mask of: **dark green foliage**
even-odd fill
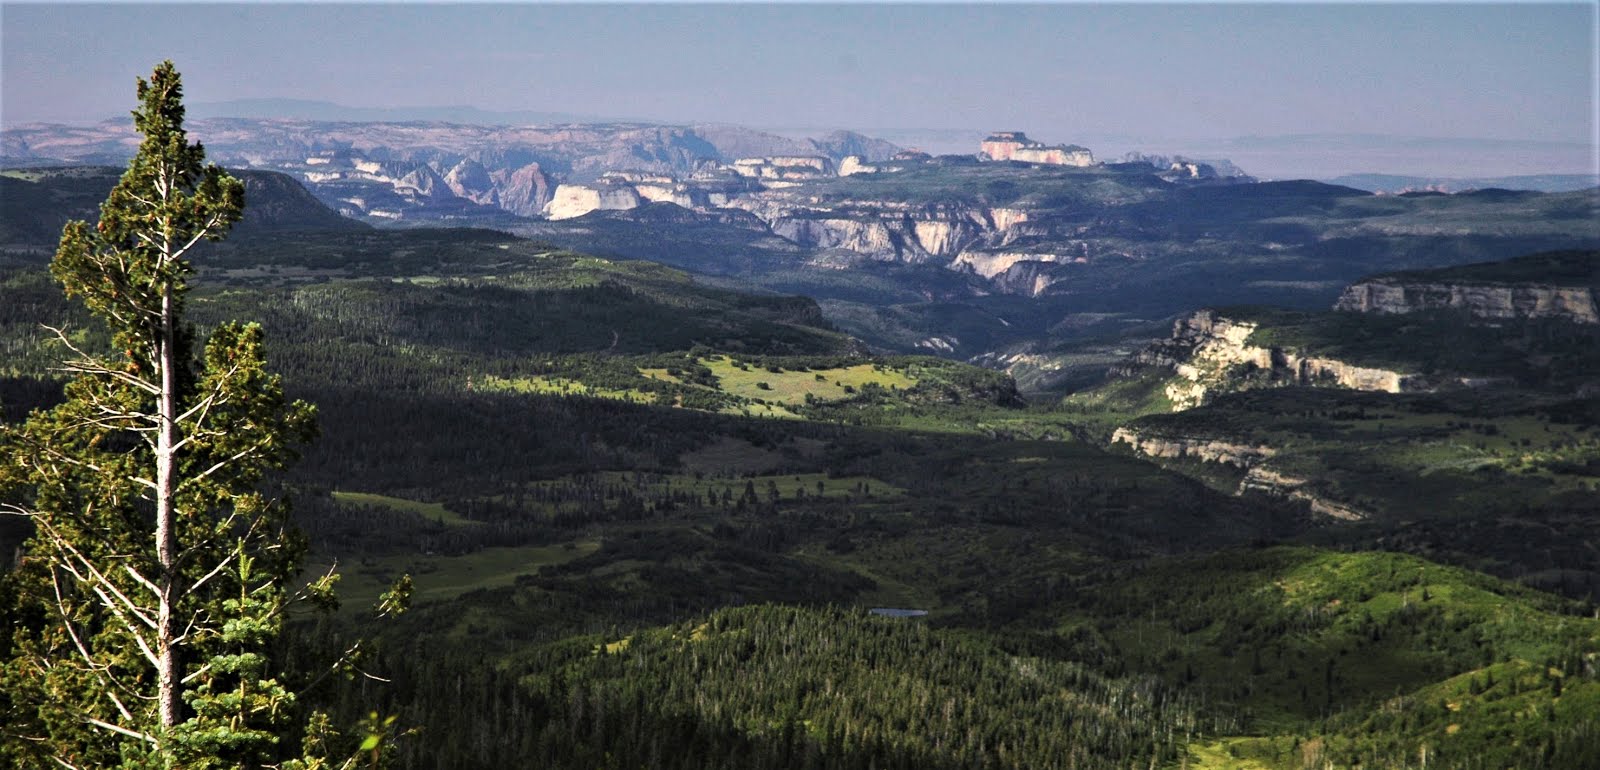
[[[1195,479],[1092,446],[1135,412],[1166,411],[1155,380],[1126,381],[1061,409],[1023,403],[1005,374],[927,357],[868,358],[805,297],[752,295],[654,264],[603,260],[487,230],[278,230],[208,246],[189,306],[198,330],[250,348],[261,339],[224,321],[258,317],[291,394],[317,401],[324,437],[286,477],[317,564],[343,563],[352,595],[373,598],[394,575],[415,571],[420,604],[363,664],[395,681],[332,677],[304,697],[342,723],[361,723],[377,707],[424,732],[397,749],[407,767],[1178,767],[1188,747],[1218,743],[1275,767],[1299,767],[1315,746],[1341,765],[1400,766],[1430,745],[1430,766],[1582,767],[1592,759],[1595,631],[1589,608],[1394,553],[1337,553],[1350,545],[1424,553],[1583,597],[1600,585],[1591,538],[1594,461],[1578,451],[1599,421],[1593,400],[1566,397],[1592,370],[1592,334],[1564,326],[1513,323],[1488,332],[1450,327],[1450,318],[1356,319],[1265,313],[1285,341],[1451,370],[1488,360],[1545,395],[1408,396],[1259,390],[1138,426],[1273,441],[1290,471],[1321,470],[1312,488],[1398,513],[1354,525],[1314,522],[1298,502],[1234,493],[1244,470],[1172,466]],[[1079,233],[1099,251],[1050,297],[974,296],[980,279],[920,265],[806,269],[796,251],[734,217],[722,222],[660,208],[540,226],[545,241],[717,270],[750,269],[766,288],[835,297],[823,306],[876,345],[911,351],[937,331],[962,355],[994,350],[1020,334],[1090,334],[1112,348],[1166,314],[1205,291],[1210,301],[1248,301],[1289,290],[1309,306],[1331,300],[1331,279],[1394,264],[1446,263],[1535,241],[1570,245],[1571,233],[1380,235],[1382,228],[1505,216],[1496,199],[1387,199],[1311,183],[1177,189],[1135,168],[1037,170],[978,164],[829,182],[820,189],[839,200],[871,192],[934,205],[953,194],[972,205],[1049,204],[1038,226]],[[37,322],[84,324],[33,266],[0,276],[0,418],[11,424],[64,398]],[[726,355],[779,392],[779,378],[873,363],[915,377],[915,387],[854,386],[854,392],[789,406],[797,421],[730,415],[757,402],[722,392],[709,362]],[[227,661],[236,681],[279,670],[285,687],[313,681],[362,624],[348,611],[336,619],[299,617],[290,640]],[[1528,459],[1496,469],[1401,465],[1428,441]],[[1541,212],[1587,209],[1589,196],[1519,198]],[[31,210],[4,222],[26,229],[41,189],[0,182]],[[229,643],[260,648],[275,627],[244,623]],[[117,355],[109,334],[87,330],[72,339],[88,352]],[[868,617],[861,606],[929,609],[920,621]],[[1280,540],[1315,541],[1336,550],[1240,548]],[[193,745],[221,751],[231,736],[197,729]],[[11,248],[7,264],[38,265],[36,250]],[[0,688],[0,708],[14,708],[26,690]],[[329,751],[357,748],[364,733],[330,741]],[[6,619],[36,625],[37,604]],[[630,393],[637,403],[583,394]]]
[[[1600,288],[1600,251],[1579,251],[1575,250],[1537,253],[1498,261],[1477,263],[1429,270],[1415,270],[1383,273],[1370,278],[1399,281],[1440,282],[1475,284],[1519,284]]]
[[[124,170],[119,168],[75,166],[8,170],[0,174],[0,198],[8,203],[0,212],[0,246],[23,254],[27,248],[54,245],[67,221],[82,220],[95,223],[99,216],[99,204],[104,201]],[[275,172],[241,170],[229,174],[240,181],[250,204],[231,233],[236,237],[303,231],[333,232],[366,230],[366,225],[342,217],[318,203],[294,178]]]
[[[494,741],[463,741],[477,731],[464,715],[416,706],[440,742],[413,748],[412,764],[427,767],[492,766],[529,762],[543,767],[786,768],[1127,767],[1174,761],[1185,739],[1200,727],[1191,703],[1145,680],[1111,680],[1078,666],[1042,659],[1012,657],[981,641],[929,628],[924,622],[867,616],[864,612],[764,606],[718,612],[663,628],[580,637],[519,652],[493,676],[499,685],[482,695],[523,718],[500,722]],[[435,671],[413,670],[411,675],[450,687]]]
[[[144,136],[137,155],[102,205],[98,223],[69,222],[50,270],[109,332],[109,352],[97,337],[84,338],[87,350],[62,340],[72,355],[60,370],[72,375],[60,394],[33,392],[53,407],[31,411],[21,423],[0,425],[0,513],[22,516],[33,529],[17,569],[5,573],[2,611],[9,631],[0,686],[5,692],[0,757],[17,766],[196,768],[255,766],[301,754],[286,738],[298,708],[270,663],[305,543],[288,524],[287,509],[261,492],[271,474],[282,473],[314,431],[312,406],[285,399],[279,377],[266,371],[261,326],[230,322],[215,327],[197,358],[183,312],[191,269],[187,257],[195,243],[220,239],[241,216],[243,186],[216,167],[203,165],[204,150],[186,140],[180,76],[168,61],[139,83],[134,125]],[[305,591],[326,599],[330,581],[317,579]],[[321,759],[291,760],[285,767],[318,767]]]
[[[1600,371],[1600,327],[1550,319],[1503,319],[1490,324],[1458,312],[1438,311],[1394,315],[1342,312],[1299,312],[1257,307],[1220,308],[1219,315],[1260,324],[1247,344],[1291,351],[1303,357],[1320,356],[1362,366],[1392,368],[1401,372],[1427,375],[1438,381],[1461,376],[1505,378],[1525,387],[1568,390]]]

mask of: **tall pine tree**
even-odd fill
[[[57,280],[110,327],[114,353],[106,355],[80,349],[58,332],[71,354],[65,402],[0,433],[0,511],[27,516],[36,530],[10,583],[17,623],[0,681],[8,700],[0,759],[70,768],[171,768],[256,767],[294,757],[289,766],[321,766],[285,742],[297,701],[269,665],[304,549],[282,505],[259,492],[265,475],[292,462],[294,445],[314,435],[314,407],[285,399],[279,379],[265,368],[262,330],[255,324],[227,323],[213,331],[197,358],[184,312],[192,251],[205,240],[221,240],[243,213],[243,185],[217,166],[204,164],[204,148],[186,139],[180,75],[167,61],[138,83],[139,109],[132,114],[143,143],[94,223],[67,224],[51,269]],[[331,600],[331,576],[306,589],[310,597]]]

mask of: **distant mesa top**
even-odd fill
[[[1077,166],[1081,167],[1094,165],[1095,161],[1089,149],[1078,145],[1056,145],[1048,146],[1030,139],[1022,131],[1003,131],[991,133],[980,145],[980,153],[995,161],[1014,161],[1053,165]]]

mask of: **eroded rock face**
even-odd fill
[[[396,192],[421,198],[437,199],[454,196],[442,177],[430,167],[423,165],[415,168],[400,178],[394,185]]]
[[[552,188],[549,178],[544,174],[539,164],[533,163],[518,168],[493,172],[499,191],[499,204],[501,208],[522,216],[539,216],[552,198]]]
[[[1310,490],[1310,480],[1280,472],[1263,465],[1258,465],[1249,469],[1240,484],[1237,494],[1256,492],[1305,501],[1314,515],[1348,521],[1358,521],[1367,518],[1367,513],[1355,507],[1317,494]]]
[[[544,208],[543,212],[546,217],[553,220],[575,218],[596,210],[625,210],[639,207],[643,200],[633,187],[626,185],[600,185],[562,184],[557,187],[550,201]]]
[[[1051,261],[1024,260],[1013,263],[1002,272],[991,277],[995,287],[1004,293],[1037,298],[1053,285],[1061,281],[1061,277],[1050,270]]]
[[[1245,469],[1252,467],[1276,454],[1276,450],[1268,446],[1253,445],[1207,436],[1177,436],[1148,434],[1127,426],[1116,429],[1112,437],[1112,443],[1126,443],[1142,454],[1153,457],[1170,459],[1187,458],[1207,462],[1215,462]]]
[[[1048,264],[1083,263],[1088,260],[1080,256],[1070,254],[1002,251],[987,252],[979,251],[963,251],[955,257],[951,265],[952,269],[965,269],[987,278],[993,279],[1011,272],[1016,266],[1031,263],[1042,265]]]
[[[997,207],[988,210],[990,223],[995,230],[1006,231],[1029,221],[1030,212],[1024,209]]]
[[[1171,367],[1177,375],[1164,388],[1175,412],[1199,406],[1215,394],[1259,387],[1290,386],[1327,386],[1394,393],[1431,391],[1438,385],[1423,375],[1357,365],[1336,359],[1303,355],[1291,349],[1253,345],[1249,340],[1258,327],[1257,323],[1227,318],[1208,308],[1176,321],[1172,337],[1155,344],[1135,355],[1135,364]]]
[[[1335,305],[1336,310],[1372,313],[1406,313],[1430,310],[1461,310],[1477,317],[1489,319],[1515,319],[1550,318],[1585,324],[1600,324],[1600,300],[1592,288],[1526,284],[1519,285],[1418,283],[1379,278],[1348,286]]]
[[[494,180],[486,168],[475,160],[468,158],[455,165],[444,177],[445,184],[455,195],[482,205],[499,206],[499,196]]]
[[[1313,515],[1355,522],[1367,518],[1367,513],[1355,507],[1315,493],[1309,479],[1282,472],[1272,467],[1272,460],[1279,452],[1273,447],[1248,443],[1216,436],[1194,435],[1188,436],[1149,432],[1125,425],[1113,433],[1112,444],[1125,443],[1144,456],[1162,459],[1187,459],[1223,464],[1244,470],[1245,474],[1234,494],[1242,495],[1248,492],[1267,494],[1306,502]]]
[[[835,218],[783,218],[769,223],[773,233],[802,246],[820,249],[843,249],[859,253],[870,258],[885,260],[899,260],[905,252],[904,234],[891,229],[885,222],[873,219]]]
[[[731,200],[727,204],[753,213],[767,223],[774,233],[804,247],[833,248],[859,252],[866,259],[938,264],[956,269],[971,269],[990,278],[1006,270],[1014,260],[988,272],[960,266],[959,261],[964,253],[997,247],[1011,240],[1011,229],[1027,222],[1027,211],[1007,209],[990,209],[961,205],[918,205],[866,200],[823,205],[775,188],[773,182],[762,182],[769,190]],[[996,228],[997,220],[1005,226]]]

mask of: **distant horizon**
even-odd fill
[[[1585,168],[1589,145],[1569,142],[1488,138],[1341,133],[1258,135],[1188,139],[1130,134],[1051,136],[1027,127],[950,128],[742,125],[747,128],[793,138],[817,138],[834,131],[850,131],[936,154],[971,154],[983,136],[996,130],[1019,130],[1042,142],[1087,144],[1099,160],[1114,161],[1131,152],[1235,163],[1246,172],[1265,179],[1333,179],[1344,176],[1385,175],[1456,179],[1532,176],[1592,176],[1600,186],[1600,170]],[[188,104],[190,119],[277,119],[337,123],[421,122],[477,126],[630,123],[650,125],[741,125],[709,120],[664,121],[640,117],[578,115],[486,110],[470,105],[413,106],[388,108],[347,105],[320,99],[252,98]],[[91,120],[35,122],[0,126],[4,130],[17,130],[33,124],[85,128],[123,121],[122,115]],[[1495,151],[1516,161],[1473,167],[1462,160]],[[320,117],[303,112],[278,115],[260,114],[265,110],[297,106],[349,117]],[[509,119],[520,115],[560,119],[522,121]],[[501,122],[486,122],[489,116],[502,116]]]
[[[1241,148],[1249,138],[1386,137],[1407,141],[1503,143],[1491,158],[1463,150],[1410,159],[1396,147],[1352,167],[1348,147],[1310,146],[1235,161],[1248,171],[1318,175],[1335,171],[1433,173],[1475,162],[1464,174],[1600,173],[1600,65],[1593,3],[1259,4],[1072,3],[1043,5],[887,4],[840,5],[532,4],[6,4],[0,32],[0,127],[43,122],[92,123],[124,115],[133,104],[133,80],[165,58],[179,65],[190,106],[282,100],[340,105],[346,110],[523,113],[664,124],[721,123],[765,129],[844,128],[872,135],[947,136],[1006,129],[1025,130],[1042,141],[1087,143],[1102,158],[1130,151],[1193,155]]]

